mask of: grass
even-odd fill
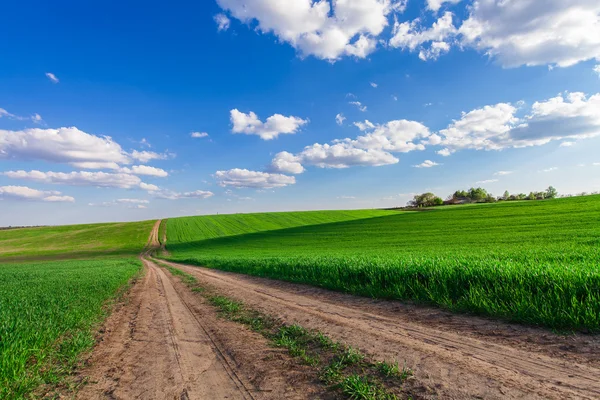
[[[396,374],[392,364],[372,361],[356,349],[333,340],[320,332],[306,329],[299,325],[288,325],[270,316],[249,308],[242,303],[216,293],[210,288],[200,286],[194,276],[167,265],[163,265],[174,275],[179,277],[192,291],[199,293],[211,303],[218,311],[220,316],[232,321],[245,325],[269,339],[273,346],[287,349],[288,353],[302,364],[309,366],[322,383],[328,386],[330,390],[337,392],[342,398],[372,400],[396,400],[400,398],[410,398],[403,387],[406,380],[413,372],[405,367]],[[387,365],[392,372],[382,369],[381,365]]]
[[[168,241],[173,244],[186,243],[229,236],[231,236],[310,225],[316,225],[344,221],[389,215],[395,215],[400,213],[399,211],[373,210],[350,210],[348,211],[318,211],[246,214],[214,215],[195,217],[171,218],[167,220]]]
[[[34,258],[42,259],[89,258],[93,256],[136,256],[141,252],[148,239],[149,234],[155,221],[144,221],[140,222],[94,224],[0,230],[0,262],[27,260]]]
[[[77,362],[80,354],[93,346],[95,329],[107,313],[107,302],[115,296],[140,269],[141,263],[134,259],[117,260],[71,261],[0,265],[0,399],[15,399],[32,397],[40,385],[55,385],[61,382]]]
[[[312,219],[302,226],[261,231],[273,225],[259,222],[264,218],[271,222],[270,214],[257,214],[253,216],[220,216],[219,225],[229,227],[220,231],[215,228],[215,216],[168,220],[168,249],[171,260],[248,274],[314,285],[365,296],[423,302],[459,312],[467,312],[563,330],[600,331],[600,195],[533,202],[516,202],[448,208],[442,211],[392,213],[383,216],[314,225]],[[251,223],[258,224],[257,232],[247,234]],[[299,225],[301,214],[293,213],[294,222]],[[276,214],[277,220],[284,220],[285,214]]]

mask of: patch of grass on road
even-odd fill
[[[70,261],[0,265],[0,399],[15,399],[29,397],[41,385],[56,385],[70,372],[82,352],[90,349],[94,343],[94,330],[106,315],[108,302],[116,295],[141,268],[141,264],[137,259],[116,260]]]
[[[316,377],[331,390],[348,399],[381,400],[395,400],[403,398],[410,398],[409,389],[404,388],[407,378],[412,376],[412,371],[405,366],[401,371],[397,364],[372,361],[358,350],[352,347],[332,340],[321,332],[306,329],[299,325],[288,325],[270,316],[248,307],[243,303],[219,294],[210,288],[201,286],[194,276],[174,267],[160,263],[174,275],[179,277],[193,291],[199,293],[211,303],[218,311],[219,315],[231,321],[245,325],[269,339],[273,346],[287,349],[288,353],[301,363],[312,367]]]
[[[192,225],[170,221],[168,235],[169,260],[311,285],[371,297],[417,301],[440,306],[452,311],[472,313],[563,330],[600,331],[600,195],[532,202],[513,202],[455,207],[425,212],[407,212],[379,217],[242,234],[244,229],[218,231],[213,225],[199,219]],[[269,214],[253,216],[247,223],[257,225],[256,231],[269,228]]]

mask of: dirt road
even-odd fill
[[[600,399],[600,375],[599,340],[593,337],[562,338],[545,331],[488,321],[484,319],[455,316],[422,307],[407,307],[398,302],[380,301],[359,298],[301,285],[297,285],[202,268],[172,264],[198,278],[202,283],[212,286],[225,295],[238,299],[255,308],[289,322],[297,322],[306,327],[317,329],[337,339],[358,347],[379,359],[406,360],[407,364],[415,370],[416,378],[430,388],[432,398],[534,399]],[[418,312],[431,314],[429,318],[418,318]],[[567,345],[573,346],[572,351],[561,351]]]
[[[88,362],[89,366],[79,374],[89,382],[78,393],[79,399],[252,399],[307,398],[320,397],[324,394],[322,388],[312,381],[310,373],[302,369],[290,370],[288,356],[270,346],[263,337],[238,324],[217,318],[214,309],[169,274],[149,260],[143,259],[145,274],[133,287],[128,297],[128,302],[114,312],[105,324],[103,336]],[[148,250],[156,246],[159,221],[149,240]]]
[[[211,287],[220,293],[287,322],[322,331],[333,338],[359,348],[376,359],[404,361],[415,371],[415,398],[448,399],[600,399],[600,337],[580,335],[564,338],[546,331],[479,318],[451,314],[437,309],[407,305],[399,302],[365,299],[305,286],[172,263],[170,264],[197,277],[200,283]],[[327,394],[322,386],[314,382],[307,368],[291,363],[288,356],[270,347],[263,337],[237,324],[217,318],[213,308],[153,262],[150,255],[158,246],[159,220],[154,228],[143,256],[145,275],[132,289],[129,302],[109,318],[104,336],[90,359],[90,366],[82,375],[89,377],[89,384],[78,393],[80,399],[176,399],[292,399],[325,398]]]

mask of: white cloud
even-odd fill
[[[600,78],[600,64],[596,65],[595,66],[593,69],[593,70]]]
[[[91,172],[85,171],[71,172],[67,173],[61,172],[44,172],[35,170],[29,171],[19,170],[17,171],[9,171],[0,173],[0,174],[12,179],[18,179],[53,184],[59,184],[75,186],[89,186],[111,188],[121,188],[125,189],[140,188],[148,190],[137,176],[123,173]]]
[[[245,188],[270,189],[272,188],[283,187],[290,185],[295,184],[295,177],[281,174],[254,171],[250,171],[246,169],[240,169],[236,168],[226,171],[217,171],[214,175],[220,186],[226,187]]]
[[[465,20],[460,28],[462,45],[471,46],[498,60],[504,67],[530,66],[552,64],[562,67],[570,66],[582,61],[593,59],[600,60],[600,3],[596,0],[526,0],[513,1],[499,0],[476,0],[470,8],[469,18]]]
[[[453,24],[453,14],[450,12],[445,12],[430,28],[424,29],[419,18],[409,21],[400,23],[396,20],[394,25],[392,38],[389,41],[390,46],[411,51],[419,50],[419,56],[422,60],[435,59],[440,55],[449,51],[450,47],[447,41],[452,39],[457,33],[457,30]],[[428,48],[424,46],[429,43],[432,43]]]
[[[249,25],[256,22],[258,31],[265,33],[273,33],[282,42],[288,43],[299,51],[301,55],[312,55],[318,58],[333,61],[345,56],[355,56],[363,59],[376,49],[377,38],[388,24],[388,15],[393,12],[402,12],[406,5],[406,0],[397,1],[391,0],[339,0],[332,2],[325,0],[288,0],[284,2],[277,0],[217,0],[217,3],[233,17]]]
[[[558,168],[556,167],[551,167],[549,168],[540,170],[539,172],[550,172],[558,170]]]
[[[423,163],[415,165],[413,165],[413,167],[418,168],[430,168],[432,167],[442,165],[430,160],[425,160]]]
[[[394,101],[398,101],[398,97],[394,95],[391,96]]]
[[[338,113],[335,118],[337,124],[341,126],[346,119],[346,118],[342,113]]]
[[[74,128],[44,129],[35,128],[17,131],[0,130],[0,159],[25,160],[40,160],[58,163],[68,163],[72,165],[81,165],[81,163],[102,163],[102,165],[114,165],[131,162],[128,156],[123,150],[120,145],[107,136],[95,136]]]
[[[43,119],[42,118],[39,114],[35,113],[31,118],[32,122],[39,124],[43,123]]]
[[[214,16],[214,20],[217,24],[218,28],[218,31],[226,31],[230,26],[230,20],[225,14],[221,13],[218,14]]]
[[[550,99],[540,102],[535,102],[526,116],[520,119],[515,116],[517,108],[508,103],[501,103],[491,106],[487,106],[462,114],[461,119],[450,124],[447,129],[441,130],[438,134],[444,138],[439,144],[445,147],[451,152],[461,149],[492,150],[499,150],[507,148],[517,148],[543,145],[554,140],[591,138],[600,135],[600,93],[589,97],[582,93],[576,92],[562,94]]]
[[[595,162],[591,165],[596,166],[600,166],[600,162]]]
[[[89,206],[101,207],[124,206],[131,209],[144,209],[148,207],[146,205],[150,203],[149,200],[139,199],[131,199],[126,198],[120,199],[99,203],[88,203]]]
[[[570,147],[574,145],[575,143],[576,142],[565,141],[560,144],[560,147]]]
[[[212,192],[199,190],[187,192],[178,192],[167,190],[159,190],[152,193],[155,197],[163,199],[174,200],[184,199],[188,198],[202,199],[206,199],[213,196],[215,194]]]
[[[152,160],[164,160],[169,158],[172,154],[165,153],[161,154],[155,152],[149,151],[141,151],[133,150],[130,156],[134,159],[144,163],[146,163]]]
[[[370,82],[370,86],[374,88],[377,88],[378,86],[378,84],[373,82]]]
[[[450,156],[452,153],[452,151],[447,148],[445,148],[436,152],[437,154],[445,157]]]
[[[497,182],[500,180],[496,179],[486,179],[488,180],[477,181],[476,184],[485,184]]]
[[[496,176],[504,176],[509,175],[515,172],[513,171],[498,171],[493,174]]]
[[[129,168],[125,167],[120,169],[119,172],[136,175],[141,175],[159,177],[168,177],[168,172],[162,169],[154,167],[143,165],[136,165]]]
[[[59,83],[59,79],[56,76],[56,75],[50,72],[45,73],[45,74],[48,79],[54,83]]]
[[[342,143],[340,142],[332,144],[322,144],[316,143],[311,146],[307,146],[302,152],[297,155],[303,164],[310,165],[322,168],[346,168],[354,166],[378,166],[394,164],[400,161],[388,152],[380,150],[366,149],[355,148],[351,143]]]
[[[444,3],[455,4],[459,3],[462,0],[427,0],[427,8],[432,11],[436,12],[441,8]]]
[[[0,186],[0,199],[26,200],[33,201],[56,202],[75,202],[74,198],[70,196],[61,196],[61,192],[51,191],[42,191],[23,186]]]
[[[298,117],[292,116],[287,117],[280,114],[275,114],[267,118],[266,122],[264,123],[258,119],[257,115],[253,112],[246,114],[236,109],[230,110],[230,119],[233,126],[232,133],[239,134],[257,135],[264,140],[269,140],[277,138],[281,134],[295,134],[304,125],[308,123],[308,120],[304,120]]]
[[[424,48],[419,51],[419,57],[422,61],[433,60],[438,60],[439,56],[449,52],[450,50],[450,46],[448,43],[441,41],[432,42],[432,44],[428,49]],[[431,103],[428,104],[431,105]]]
[[[150,192],[154,192],[159,190],[158,186],[151,184],[147,184],[143,182],[142,181],[139,185],[140,189],[145,190]]]
[[[272,161],[271,166],[271,170],[275,172],[291,174],[299,174],[304,172],[305,170],[300,162],[300,158],[288,152],[284,151],[275,155]]]
[[[367,106],[363,105],[360,101],[351,101],[353,102],[349,102],[349,104],[354,105],[362,112],[366,112],[367,110]]]
[[[193,138],[204,138],[209,136],[209,134],[205,132],[193,132],[189,135]]]
[[[335,197],[338,199],[342,199],[347,200],[357,199],[356,198],[355,196],[346,196],[342,195],[342,196]]]
[[[324,144],[316,143],[310,146],[306,146],[302,151],[294,155],[286,152],[284,160],[292,164],[299,172],[303,165],[309,165],[324,168],[346,168],[354,166],[380,166],[398,163],[398,159],[391,152],[408,152],[416,150],[425,150],[425,145],[416,142],[431,136],[428,128],[418,122],[405,120],[391,121],[382,125],[367,121],[354,123],[361,131],[366,133],[353,139],[348,138],[335,140],[330,144]],[[279,164],[282,157],[280,152],[275,158],[273,164]],[[278,170],[282,172],[293,173],[293,168]]]

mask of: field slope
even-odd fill
[[[273,278],[305,283],[367,296],[416,300],[438,305],[454,311],[464,311],[546,326],[559,329],[600,330],[600,196],[590,196],[537,202],[517,202],[449,208],[424,212],[394,214],[371,218],[270,230],[261,221],[270,214],[256,215],[253,221],[260,229],[244,234],[245,227],[215,233],[207,217],[197,217],[182,224],[177,219],[169,220],[167,249],[172,260]]]
[[[155,221],[144,221],[140,222],[93,224],[11,229],[0,230],[0,262],[40,259],[48,259],[83,258],[99,256],[136,256],[140,253],[147,241],[149,233]]]

